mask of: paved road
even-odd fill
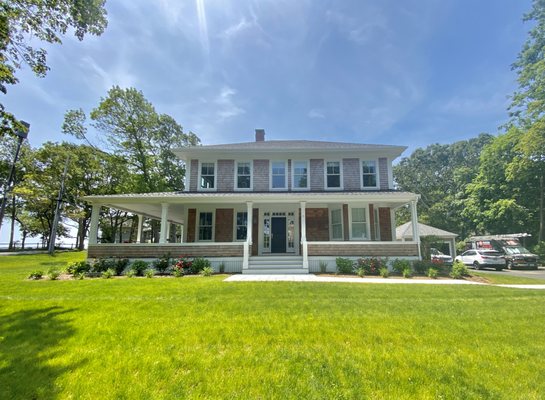
[[[510,275],[523,277],[541,279],[545,279],[545,267],[539,267],[539,270],[511,270],[505,269],[501,271],[496,271],[493,269],[481,269],[480,271],[492,274]]]

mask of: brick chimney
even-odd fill
[[[255,141],[257,142],[261,142],[265,141],[265,130],[263,129],[255,129]]]

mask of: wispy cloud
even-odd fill
[[[234,96],[237,92],[233,89],[225,85],[222,89],[219,95],[215,98],[214,102],[218,107],[217,115],[220,121],[226,120],[239,115],[245,113],[245,110],[237,106],[234,102]]]
[[[312,109],[308,112],[307,116],[310,118],[315,119],[321,119],[325,118],[325,115],[320,110],[316,109]]]

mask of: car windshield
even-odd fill
[[[500,256],[503,255],[499,252],[495,251],[480,251],[481,256],[482,255],[489,256]]]
[[[530,253],[527,249],[521,246],[518,246],[514,247],[505,247],[505,252],[508,254],[526,254]]]
[[[443,253],[437,249],[435,248],[430,248],[430,251],[432,255],[444,255],[444,253]]]

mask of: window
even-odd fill
[[[212,240],[212,228],[213,212],[200,212],[199,217],[199,240],[208,241]]]
[[[271,187],[274,189],[286,189],[286,164],[283,160],[279,162],[271,162]]]
[[[326,164],[326,182],[327,188],[341,188],[341,165],[340,161],[327,161]]]
[[[308,188],[308,161],[293,161],[293,174],[292,172],[293,180],[292,185],[293,189],[304,189]]]
[[[246,240],[247,236],[247,212],[237,212],[236,215],[236,240]]]
[[[200,170],[200,189],[215,189],[215,163],[206,163],[202,162]]]
[[[351,239],[364,239],[368,238],[367,231],[366,208],[351,208]]]
[[[236,183],[236,189],[251,189],[252,185],[251,184],[251,176],[252,172],[251,167],[251,162],[237,162]]]
[[[340,209],[333,209],[335,210],[331,210],[331,239],[334,240],[343,240],[343,236],[342,215],[342,210]]]
[[[377,174],[376,161],[362,161],[362,184],[363,188],[377,188]]]

